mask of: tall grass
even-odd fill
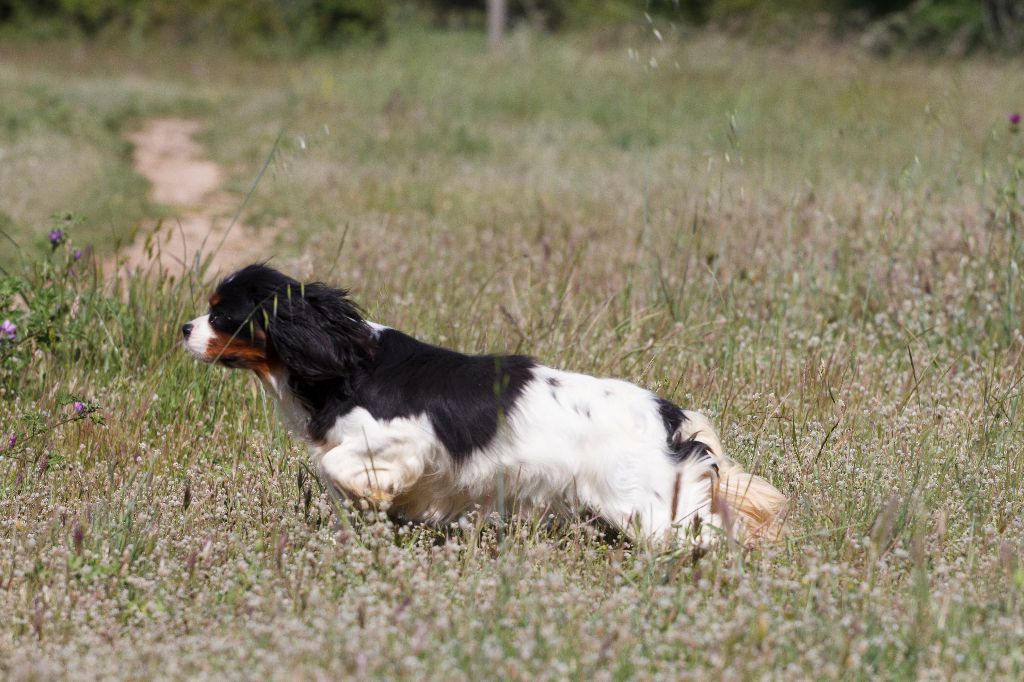
[[[4,387],[0,433],[23,432],[27,413],[45,427],[71,414],[64,395],[80,395],[98,406],[105,425],[78,419],[50,429],[3,461],[0,498],[0,668],[8,677],[361,677],[562,679],[1019,677],[1024,669],[1022,599],[1020,172],[1022,141],[1005,123],[1022,79],[1014,65],[881,63],[806,49],[791,54],[709,38],[684,42],[670,38],[581,35],[566,41],[516,34],[503,56],[485,56],[480,38],[457,34],[399,36],[385,48],[274,66],[212,61],[201,76],[181,67],[196,55],[140,61],[132,80],[93,74],[98,91],[172,93],[140,104],[134,115],[180,111],[208,118],[205,142],[241,196],[284,122],[285,141],[246,212],[280,267],[350,286],[373,318],[456,348],[530,352],[549,364],[633,380],[713,416],[731,453],[792,496],[794,533],[784,545],[743,552],[725,546],[706,555],[643,552],[584,523],[549,525],[542,519],[501,528],[475,517],[446,529],[399,526],[349,508],[335,512],[300,446],[279,429],[270,404],[249,377],[193,363],[176,346],[179,324],[203,309],[210,276],[142,277],[110,284],[82,265],[70,296],[87,333],[25,355],[26,369]],[[74,66],[40,65],[11,54],[0,73],[14,90],[91,71],[113,57],[99,53]],[[26,248],[26,268],[44,255]],[[26,240],[46,241],[42,226]]]

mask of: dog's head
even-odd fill
[[[202,361],[253,370],[264,376],[282,367],[292,376],[305,381],[321,381],[349,375],[372,354],[373,335],[369,326],[363,321],[360,310],[348,297],[348,292],[319,282],[303,284],[265,265],[253,263],[221,281],[210,298],[209,313],[182,325],[185,348]]]

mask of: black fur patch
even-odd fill
[[[675,462],[682,462],[692,458],[701,458],[710,452],[705,444],[692,438],[683,440],[678,433],[679,428],[687,419],[683,410],[671,402],[660,397],[656,397],[659,412],[666,430],[666,441],[670,455]]]
[[[248,339],[265,339],[268,354],[287,368],[291,389],[309,410],[308,437],[322,442],[339,417],[360,406],[378,420],[426,415],[440,440],[457,462],[465,459],[474,450],[488,446],[496,434],[501,420],[510,416],[526,384],[533,378],[534,360],[526,356],[467,355],[426,344],[395,330],[386,329],[375,335],[364,321],[360,310],[348,297],[348,291],[318,283],[303,284],[263,264],[253,264],[220,282],[212,299],[210,324],[219,330]],[[552,391],[558,380],[551,380]]]
[[[240,270],[221,282],[215,291],[208,321],[215,329],[247,339],[254,337],[259,330],[269,339],[270,354],[278,358],[288,367],[292,382],[297,387],[304,384],[324,382],[351,375],[369,359],[373,348],[373,335],[363,320],[359,309],[348,297],[348,292],[318,282],[303,284],[265,265],[255,263]]]
[[[675,437],[679,428],[685,420],[687,421],[684,411],[673,403],[663,398],[655,396],[655,399],[657,403],[659,412],[664,424],[667,434],[667,438],[670,443]]]
[[[302,392],[314,411],[309,430],[313,439],[322,440],[338,418],[354,408],[362,407],[379,420],[425,415],[430,421],[439,439],[456,461],[464,461],[473,450],[485,448],[496,435],[500,421],[510,416],[525,386],[533,377],[534,360],[525,356],[467,355],[427,344],[395,330],[387,329],[380,332],[372,361],[347,382],[319,388],[316,395]]]
[[[708,447],[703,443],[693,438],[690,438],[685,440],[677,439],[676,442],[670,444],[671,454],[672,458],[678,462],[682,462],[692,458],[699,460],[710,454]]]

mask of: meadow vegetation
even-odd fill
[[[2,317],[18,327],[12,336],[0,328],[0,672],[9,679],[128,677],[247,679],[359,676],[460,679],[1020,678],[1024,671],[1024,509],[1021,202],[1024,139],[1007,121],[1024,87],[1018,62],[884,62],[820,47],[780,50],[653,25],[642,31],[549,36],[517,31],[500,54],[489,54],[478,34],[397,30],[388,44],[276,62],[191,50],[0,44],[0,210],[4,215]],[[471,517],[444,530],[396,525],[349,507],[333,509],[301,446],[283,432],[253,378],[195,363],[178,348],[179,324],[204,310],[213,271],[105,279],[94,265],[131,236],[140,219],[170,212],[148,203],[121,134],[145,117],[169,113],[205,120],[201,142],[226,170],[240,202],[272,149],[271,165],[244,210],[273,265],[349,287],[372,319],[463,350],[527,352],[554,366],[629,379],[713,417],[731,454],[792,497],[791,535],[778,546],[652,552],[586,524],[500,523]]]

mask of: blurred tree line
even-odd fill
[[[1024,0],[507,0],[509,23],[527,23],[543,30],[556,31],[576,27],[626,25],[643,20],[644,15],[695,27],[711,27],[770,39],[798,38],[810,31],[824,32],[842,38],[854,38],[873,51],[885,53],[904,48],[938,50],[959,54],[979,49],[1019,52],[1024,48]],[[296,50],[343,44],[356,40],[386,38],[389,25],[395,21],[422,22],[453,28],[484,28],[486,0],[0,0],[0,29],[40,36],[66,34],[69,29],[85,36],[108,35],[163,36],[174,42],[186,43],[211,38],[241,45],[282,44]]]
[[[41,37],[65,35],[69,29],[87,37],[103,35],[126,35],[140,37],[159,35],[177,43],[189,43],[204,40],[225,40],[237,46],[254,46],[271,43],[288,44],[299,50],[313,47],[340,44],[367,36],[379,39],[385,38],[389,14],[389,3],[379,0],[0,0],[0,26]]]

